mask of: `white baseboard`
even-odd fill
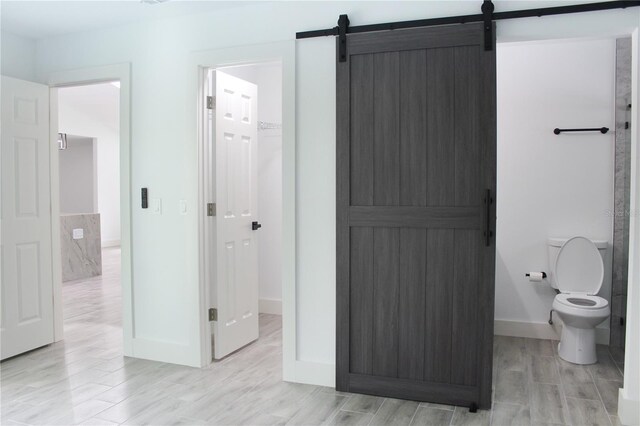
[[[559,340],[561,335],[562,326],[562,322],[558,316],[554,315],[553,320],[554,324],[542,323],[532,323],[516,321],[498,320],[494,320],[494,334],[504,336],[520,337],[542,339]],[[609,345],[609,336],[610,330],[606,328],[596,328],[596,341],[598,344]]]
[[[119,240],[111,240],[107,241],[102,241],[101,243],[101,247],[104,248],[113,247],[117,247],[121,245],[121,241]]]
[[[622,425],[626,425],[631,426],[640,424],[640,400],[627,399],[625,389],[619,389],[618,404],[618,417]]]
[[[547,323],[531,323],[515,321],[501,320],[494,320],[494,334],[504,336],[521,337],[541,339],[559,340],[559,335],[556,331],[553,326]]]
[[[562,325],[560,320],[554,315],[554,324],[542,323],[532,323],[502,320],[496,320],[494,323],[494,335],[532,338],[555,340],[559,340],[560,333]],[[291,380],[293,382],[309,384],[321,386],[335,387],[335,365],[321,363],[302,361],[295,361],[295,371]],[[609,334],[609,330],[597,328],[596,331],[596,339],[599,344],[608,344]]]
[[[321,363],[302,361],[296,361],[295,368],[295,382],[320,386],[335,387],[335,365]]]
[[[259,299],[259,313],[282,315],[282,301],[273,299]]]
[[[189,346],[176,343],[166,342],[141,338],[133,338],[132,341],[131,353],[127,356],[162,362],[189,366],[198,368],[201,367],[200,363],[199,352],[197,357],[193,357],[193,350]]]

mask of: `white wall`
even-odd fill
[[[138,208],[135,197],[132,219],[134,318],[136,336],[154,342],[158,348],[158,357],[168,359],[170,354],[180,354],[170,359],[197,365],[201,362],[198,305],[198,220],[192,208],[187,216],[178,215],[177,203],[184,198],[194,207],[197,199],[197,136],[194,116],[187,115],[185,106],[194,102],[198,88],[185,82],[194,81],[195,70],[188,66],[189,52],[211,49],[294,39],[296,31],[334,27],[339,13],[348,13],[353,25],[450,15],[478,13],[478,2],[440,2],[298,2],[262,3],[217,13],[210,13],[125,26],[119,28],[58,37],[39,41],[37,47],[37,74],[40,81],[46,82],[52,72],[102,65],[130,62],[132,73],[132,193],[136,196],[143,185],[163,198],[163,215],[153,216]],[[297,172],[297,311],[298,359],[332,365],[335,358],[335,41],[332,37],[298,41],[296,86]],[[638,25],[638,9],[630,8],[625,10],[498,22],[498,42],[509,41],[630,34]],[[558,1],[495,2],[497,10],[558,5]]]
[[[0,74],[29,81],[34,81],[35,77],[36,42],[33,40],[18,36],[4,31],[0,31],[0,51],[1,55],[0,66]]]
[[[96,155],[94,142],[93,138],[67,136],[67,149],[58,151],[59,159],[60,213],[95,213],[97,205]]]
[[[282,129],[258,130],[258,220],[263,225],[258,234],[259,260],[259,284],[260,312],[269,313],[281,313],[282,293]],[[222,69],[226,73],[256,84],[258,88],[258,120],[273,123],[282,123],[282,67],[278,62],[245,66],[229,67]]]
[[[530,283],[524,274],[529,271],[550,271],[546,241],[548,237],[565,237],[579,235],[612,243],[614,154],[614,133],[553,134],[553,128],[598,127],[606,126],[614,130],[615,68],[615,39],[578,41],[548,41],[537,43],[507,43],[499,45],[497,51],[497,115],[498,127],[496,295],[495,320],[537,323],[553,333],[547,322],[555,293],[546,279],[541,283]],[[606,262],[605,278],[600,295],[610,301],[611,285],[611,254],[609,249]],[[606,320],[600,327],[608,329],[610,323]],[[608,343],[607,332],[602,343]]]
[[[96,147],[97,211],[101,216],[101,236],[103,246],[120,245],[119,147],[119,89],[110,83],[97,84],[97,85],[62,88],[58,90],[59,110],[59,132],[92,137],[96,139]],[[63,195],[63,188],[61,188],[61,198]]]

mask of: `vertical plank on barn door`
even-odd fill
[[[350,359],[350,371],[362,374],[373,374],[373,355],[374,351],[373,338],[373,301],[374,293],[373,264],[374,260],[373,253],[373,228],[361,227],[351,229],[351,244],[353,248],[350,260],[351,279],[350,294],[349,300],[351,301],[350,310],[352,317],[350,324],[350,333],[351,339],[354,343]]]
[[[427,206],[427,172],[424,166],[427,159],[427,145],[425,139],[427,132],[426,116],[427,112],[426,74],[427,54],[426,50],[399,51],[399,124],[400,162],[403,166],[400,170],[400,181],[399,204],[403,206]],[[401,228],[400,233],[400,271],[398,348],[398,378],[422,380],[424,375],[425,331],[426,300],[425,293],[427,268],[423,257],[426,252],[427,236],[427,229],[413,228]],[[424,117],[415,121],[414,117]]]

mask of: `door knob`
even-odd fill
[[[252,230],[257,230],[262,227],[262,225],[256,221],[253,221],[252,224]]]

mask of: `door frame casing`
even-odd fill
[[[295,190],[296,184],[295,97],[295,41],[287,41],[208,50],[192,53],[190,59],[191,70],[197,74],[197,90],[196,105],[198,148],[198,204],[199,292],[201,352],[201,366],[210,365],[212,359],[211,336],[211,327],[208,317],[209,302],[211,295],[209,272],[206,259],[208,239],[206,232],[206,204],[213,201],[206,198],[207,183],[205,179],[207,171],[206,128],[206,109],[205,96],[207,81],[207,70],[215,68],[278,61],[282,63],[282,257],[282,313],[283,335],[283,381],[296,381],[296,360],[297,356],[296,327],[296,198]]]
[[[112,81],[120,81],[119,120],[120,215],[121,227],[121,271],[123,330],[123,351],[125,356],[134,356],[133,301],[131,207],[131,68],[129,63],[111,65],[55,72],[49,75],[47,83],[50,88],[50,142],[52,147],[50,155],[50,163],[52,256],[54,323],[54,341],[60,341],[64,338],[63,315],[62,280],[61,268],[59,163],[58,150],[56,149],[58,129],[58,88],[104,83]]]

